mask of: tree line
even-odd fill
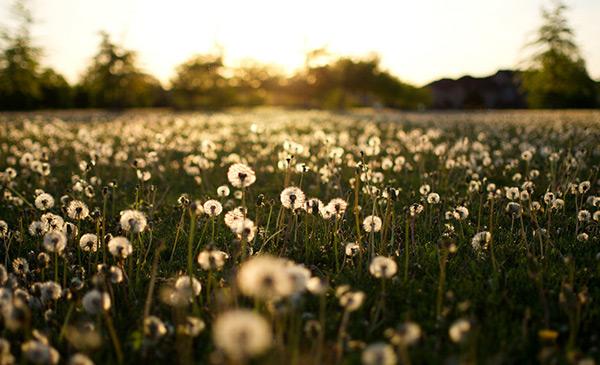
[[[226,67],[223,53],[196,55],[179,65],[168,90],[153,76],[140,69],[135,51],[126,49],[112,40],[108,33],[102,32],[97,52],[78,82],[71,86],[59,72],[41,64],[42,49],[35,45],[30,32],[33,22],[31,13],[23,0],[17,0],[13,7],[14,19],[18,19],[18,26],[10,31],[4,28],[0,34],[0,110],[25,110],[47,108],[102,108],[119,109],[137,107],[171,107],[179,109],[217,109],[238,106],[274,105],[294,107],[339,109],[364,106],[376,106],[405,109],[422,109],[431,105],[431,96],[427,88],[420,88],[402,81],[382,68],[379,57],[375,55],[359,58],[331,56],[325,48],[307,52],[304,67],[292,75],[286,75],[274,68],[260,63],[247,62],[235,67]],[[529,106],[536,108],[594,107],[600,105],[598,98],[598,84],[589,76],[564,15],[565,6],[558,2],[553,10],[543,10],[544,25],[538,30],[537,39],[529,46],[534,52],[521,75]]]

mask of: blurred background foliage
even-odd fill
[[[542,9],[543,24],[537,31],[536,39],[528,45],[533,51],[528,67],[523,73],[523,82],[527,94],[529,106],[535,108],[588,108],[600,106],[598,100],[599,92],[598,83],[591,79],[586,69],[585,63],[575,42],[573,30],[569,25],[564,13],[567,9],[563,2],[557,1],[553,9]]]
[[[16,0],[13,7],[13,15],[19,25],[13,29],[3,28],[0,35],[0,110],[23,110],[49,108],[99,108],[120,109],[136,107],[172,107],[178,109],[217,109],[240,106],[245,107],[268,105],[302,108],[344,109],[354,107],[381,107],[405,109],[424,109],[432,106],[432,94],[429,86],[419,87],[405,83],[381,67],[377,54],[359,58],[330,55],[326,49],[317,49],[307,52],[304,67],[289,76],[274,67],[247,60],[234,67],[226,66],[222,50],[213,54],[195,55],[178,66],[167,89],[156,78],[142,71],[138,65],[135,51],[126,49],[112,41],[107,33],[101,32],[98,50],[77,84],[71,85],[57,72],[41,65],[43,50],[37,46],[31,36],[30,30],[34,23],[31,13],[23,0]],[[599,84],[590,78],[564,14],[565,6],[557,1],[553,9],[541,11],[544,23],[538,30],[536,40],[527,46],[534,51],[523,70],[516,73],[530,108],[587,108],[600,106],[599,95]]]

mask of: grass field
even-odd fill
[[[599,220],[600,112],[398,113],[366,110],[344,113],[264,110],[208,114],[159,112],[3,114],[0,123],[0,363],[144,364],[414,364],[455,363],[512,364],[594,364],[600,357],[600,269]]]

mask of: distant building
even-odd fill
[[[481,78],[477,78],[470,76],[465,76],[456,80],[447,78],[432,82],[425,87],[430,90],[432,102],[431,107],[434,109],[502,109],[513,108],[515,109],[527,107],[526,98],[521,88],[521,83],[517,72],[509,70],[501,70],[491,76]]]

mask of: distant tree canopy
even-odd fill
[[[596,96],[598,87],[588,74],[586,68],[585,63],[574,40],[574,34],[568,23],[564,13],[568,8],[560,1],[556,1],[552,10],[542,9],[543,25],[538,29],[536,39],[529,45],[534,51],[529,68],[523,73],[523,84],[527,93],[528,102],[530,107],[539,108],[565,108],[574,107],[579,108],[594,107],[597,101]]]
[[[354,60],[350,58],[339,58],[330,63],[319,65],[309,65],[288,79],[272,68],[255,63],[248,63],[232,68],[225,67],[222,56],[208,55],[198,55],[178,67],[176,76],[172,81],[172,103],[177,108],[218,108],[230,106],[277,105],[338,109],[361,106],[383,106],[401,108],[416,108],[428,102],[428,95],[424,90],[404,84],[390,74],[380,69],[378,57],[372,57],[365,60]]]
[[[122,48],[111,41],[107,33],[101,32],[102,39],[98,51],[77,87],[77,104],[81,106],[108,108],[148,107],[157,105],[163,94],[163,90],[159,81],[152,76],[144,73],[136,66],[136,53]]]
[[[210,109],[221,108],[233,105],[233,95],[231,86],[228,79],[224,75],[225,69],[221,55],[198,55],[177,67],[175,78],[172,81],[172,102],[175,107],[185,109],[202,108]]]
[[[365,59],[356,60],[348,57],[337,58],[333,62],[312,66],[310,61],[305,69],[294,76],[290,83],[290,92],[303,99],[305,105],[329,108],[341,108],[361,106],[381,106],[414,109],[422,106],[426,106],[429,100],[427,91],[405,84],[389,73],[380,68],[380,59],[376,56],[372,56]]]
[[[0,38],[2,42],[2,50],[0,54],[0,109],[14,109],[14,110],[55,107],[61,108],[70,107],[71,93],[69,85],[61,75],[49,68],[44,69],[40,66],[41,50],[34,45],[30,33],[30,29],[33,23],[33,18],[24,1],[15,1],[12,10],[13,18],[17,23],[17,27],[12,32],[8,29],[1,29]]]
[[[136,53],[112,41],[108,33],[102,32],[99,47],[77,84],[71,86],[57,71],[41,66],[42,49],[35,45],[30,32],[34,22],[25,0],[14,0],[12,19],[17,26],[0,28],[0,110],[17,110],[47,108],[89,107],[118,109],[136,107],[168,106],[180,109],[217,109],[236,106],[273,105],[291,107],[339,109],[355,107],[385,107],[407,109],[418,109],[439,106],[441,93],[452,99],[464,96],[464,101],[456,106],[462,108],[503,105],[507,87],[501,90],[498,104],[489,103],[490,91],[485,88],[474,88],[466,95],[447,87],[447,82],[439,83],[436,94],[430,86],[419,88],[403,82],[383,68],[379,58],[375,55],[359,58],[333,56],[325,49],[315,49],[307,52],[304,67],[289,76],[274,67],[247,60],[234,67],[226,64],[222,52],[215,54],[196,55],[178,66],[167,90],[151,75],[142,71],[137,62]],[[554,9],[542,11],[544,23],[537,31],[536,38],[529,46],[533,53],[525,71],[518,73],[518,84],[510,85],[521,98],[526,94],[528,106],[532,108],[600,107],[600,84],[590,78],[564,14],[566,6],[558,0]]]

